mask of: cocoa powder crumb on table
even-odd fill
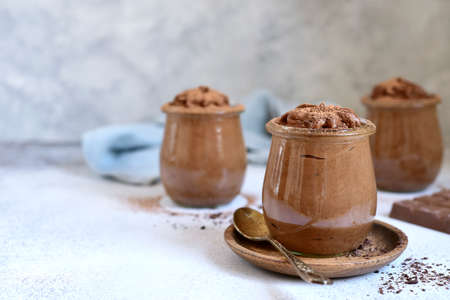
[[[211,219],[215,219],[221,216],[223,214],[220,212],[216,213],[214,213],[209,215],[210,220]]]

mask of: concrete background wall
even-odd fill
[[[264,88],[289,101],[292,106],[299,103],[327,99],[353,108],[359,113],[365,112],[358,99],[369,91],[374,83],[399,75],[422,84],[425,88],[442,96],[443,102],[440,107],[441,125],[449,143],[450,132],[450,0],[321,1],[231,0],[227,1],[89,0],[70,1],[66,0],[3,0],[0,5],[0,141],[47,140],[56,141],[75,140],[86,130],[107,124],[148,120],[157,115],[161,104],[170,100],[178,91],[201,84],[208,84],[224,92],[237,101],[255,89]]]

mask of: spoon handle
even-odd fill
[[[288,250],[279,242],[273,239],[269,239],[269,242],[287,258],[290,263],[294,266],[299,277],[305,281],[311,283],[328,284],[332,284],[332,280],[316,272],[310,267],[294,255]]]

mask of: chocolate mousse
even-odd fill
[[[408,80],[404,79],[400,77],[396,77],[380,83],[373,87],[370,99],[379,101],[386,100],[394,99],[399,100],[424,99],[428,99],[436,97],[435,95],[427,93],[423,88],[416,84]]]
[[[372,152],[378,188],[398,192],[411,192],[424,189],[433,182],[439,172],[442,160],[442,139],[435,106],[441,102],[438,95],[428,93],[420,86],[403,78],[397,77],[378,84],[373,88],[370,95],[363,97],[362,101],[368,110],[367,118],[374,122],[377,127],[377,134],[371,137]]]
[[[279,123],[282,125],[304,128],[315,128],[313,129],[324,128],[338,129],[347,128],[353,128],[360,127],[361,123],[359,117],[354,112],[354,111],[348,108],[343,108],[339,106],[330,105],[326,106],[323,102],[319,105],[307,104],[303,104],[284,114],[280,119]]]
[[[196,88],[190,89],[178,94],[170,104],[171,105],[178,106],[191,107],[195,106],[200,107],[219,106],[230,106],[229,101],[227,96],[221,93],[216,90],[212,89],[207,86],[200,86]]]
[[[163,111],[201,113],[206,113],[235,112],[241,111],[245,108],[241,105],[231,105],[228,96],[218,91],[207,86],[199,86],[199,87],[186,90],[176,95],[172,101],[165,104],[162,108]]]
[[[371,227],[376,208],[376,188],[368,136],[375,132],[375,127],[370,121],[361,119],[350,109],[334,106],[306,104],[268,122],[266,128],[272,135],[272,144],[267,165],[263,190],[263,209],[266,222],[272,236],[289,249],[299,252],[320,255],[331,255],[355,249],[362,244]]]
[[[239,194],[246,169],[246,152],[240,122],[240,114],[245,108],[241,105],[230,106],[227,96],[204,85],[197,88],[187,90],[177,95],[174,100],[162,106],[162,110],[167,114],[164,137],[160,155],[161,180],[168,194],[176,202],[184,206],[211,207],[226,203],[230,201]]]

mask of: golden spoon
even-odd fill
[[[253,241],[269,241],[277,250],[283,254],[294,267],[298,275],[305,281],[311,283],[328,284],[332,284],[332,280],[316,272],[296,256],[292,254],[279,242],[271,237],[265,223],[263,215],[257,211],[248,207],[243,207],[236,210],[233,215],[233,223],[236,230],[244,237]]]

